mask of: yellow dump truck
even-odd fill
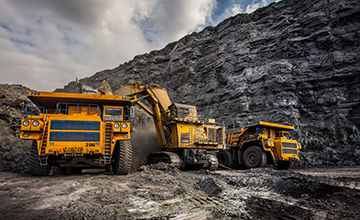
[[[235,167],[235,164],[242,164],[247,168],[253,168],[262,167],[268,164],[272,164],[279,169],[287,169],[291,168],[294,162],[299,160],[299,153],[302,145],[297,141],[293,131],[295,127],[286,125],[279,124],[260,121],[259,123],[241,128],[234,131],[228,130],[226,137],[226,141],[227,149],[219,151],[217,155],[219,163],[230,168]]]
[[[149,163],[166,162],[174,165],[179,168],[188,167],[193,167],[215,170],[218,166],[218,162],[215,153],[218,150],[225,149],[225,127],[222,125],[216,125],[214,120],[207,121],[199,119],[195,106],[176,103],[171,102],[166,90],[156,85],[149,85],[145,86],[138,82],[134,82],[136,83],[125,85],[113,93],[122,96],[131,96],[140,107],[153,117],[157,133],[160,146],[163,151],[151,153],[148,159]],[[147,100],[148,106],[140,101]]]
[[[126,174],[130,171],[132,159],[132,147],[130,139],[131,106],[133,101],[130,97],[109,95],[48,92],[30,91],[28,98],[38,107],[25,107],[25,116],[21,122],[21,139],[33,140],[30,158],[30,171],[31,175],[45,176],[49,174],[51,166],[59,168],[68,173],[68,174],[81,172],[83,168],[96,167],[102,167],[112,171],[115,174]]]

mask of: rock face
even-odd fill
[[[231,127],[235,122],[237,126],[243,126],[262,120],[294,125],[303,146],[302,165],[347,165],[360,164],[360,88],[360,2],[356,0],[284,0],[260,9],[251,14],[239,14],[224,21],[215,27],[207,27],[201,32],[188,35],[160,50],[137,56],[132,60],[114,69],[101,71],[90,77],[79,80],[83,83],[98,87],[103,80],[107,80],[114,89],[134,81],[140,81],[144,84],[158,84],[167,90],[173,102],[179,102],[196,105],[200,113],[207,117],[213,117]],[[60,91],[75,91],[75,82],[71,82]]]
[[[0,84],[0,128],[0,172],[5,170],[9,171],[25,173],[29,172],[29,166],[28,161],[30,149],[32,142],[26,140],[22,140],[19,138],[20,134],[21,120],[24,115],[23,110],[22,101],[27,101],[28,103],[32,103],[27,97],[28,93],[30,89],[20,85],[16,85]]]

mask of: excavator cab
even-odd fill
[[[178,120],[193,121],[197,121],[198,119],[196,108],[195,106],[188,105],[176,103],[175,103],[169,106],[170,113],[170,116],[172,120]]]

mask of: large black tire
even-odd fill
[[[266,155],[260,147],[256,146],[251,146],[245,150],[243,156],[243,161],[246,168],[257,168],[266,165],[267,159]]]
[[[113,157],[115,157],[115,161],[112,165],[113,171],[114,174],[121,175],[126,175],[130,172],[132,161],[132,146],[131,142],[126,140],[127,141],[121,141],[117,143],[114,150]]]
[[[231,151],[227,150],[220,150],[217,154],[218,163],[229,168],[233,168],[234,164],[234,162],[232,158],[232,154]]]
[[[265,151],[262,150],[262,162],[260,166],[261,167],[265,167],[268,161],[267,154],[266,155]]]
[[[52,167],[48,164],[49,165],[40,165],[40,161],[38,153],[37,145],[37,141],[35,140],[34,140],[31,147],[30,154],[30,174],[33,176],[48,176],[50,172],[51,168]]]
[[[279,161],[277,165],[278,166],[274,166],[278,169],[281,170],[285,170],[289,169],[293,167],[294,163],[293,161]]]

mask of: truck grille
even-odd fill
[[[100,133],[96,132],[50,132],[50,136],[49,141],[100,141]]]
[[[282,152],[284,154],[297,154],[297,149],[284,149],[283,147]]]
[[[100,122],[96,121],[73,121],[57,120],[53,120],[52,122],[51,120],[51,125],[50,129],[53,130],[100,130]]]
[[[93,132],[96,131],[100,131],[100,122],[98,121],[78,121],[56,120],[52,120],[51,123],[50,130],[50,134],[49,141],[100,141],[100,132]],[[64,130],[62,131],[52,131],[54,130]]]
[[[282,145],[283,148],[297,148],[297,144],[295,143],[291,143],[283,142]]]

